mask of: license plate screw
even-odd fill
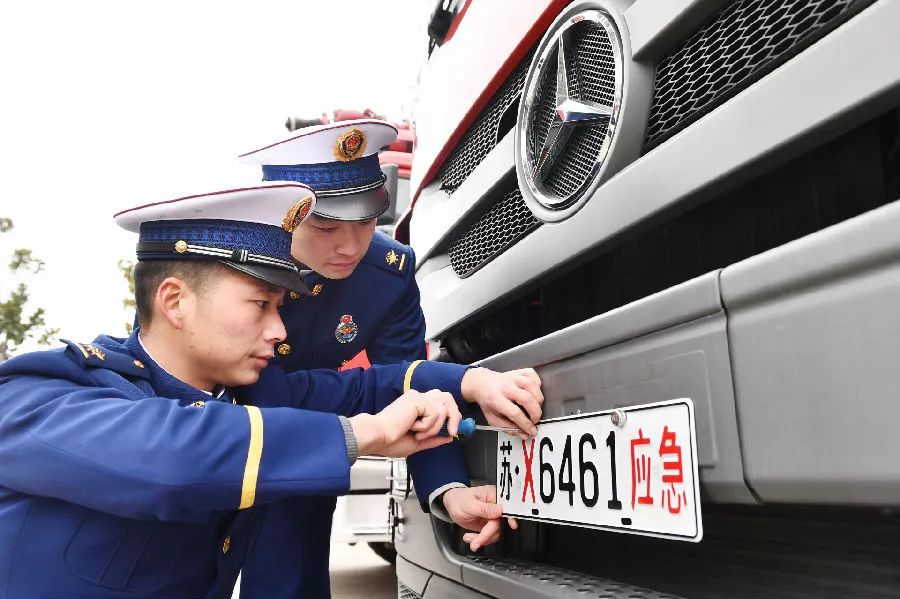
[[[624,426],[627,419],[627,415],[622,409],[617,409],[612,412],[611,417],[611,421],[613,425],[620,428]]]

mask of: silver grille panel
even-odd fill
[[[704,114],[722,103],[735,93],[799,52],[828,31],[872,0],[737,0],[721,11],[710,24],[699,31],[658,65],[654,95],[647,132],[645,146],[649,149],[670,137]]]

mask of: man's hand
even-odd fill
[[[493,426],[519,428],[529,435],[533,435],[537,432],[535,424],[540,420],[544,398],[541,389],[541,380],[535,371],[529,368],[500,373],[484,368],[476,368],[467,370],[461,382],[461,392],[465,401],[478,403],[489,424]]]
[[[455,435],[461,416],[451,394],[434,390],[423,393],[411,390],[398,398],[376,415],[360,414],[350,418],[350,423],[357,441],[359,455],[378,455],[392,457],[405,457],[413,453],[452,442],[452,437],[440,437],[436,436],[446,419],[449,432]]]
[[[462,527],[473,532],[465,533],[463,537],[464,542],[469,543],[470,549],[475,552],[482,547],[493,543],[499,540],[501,527],[502,509],[496,502],[496,487],[492,485],[471,488],[465,487],[451,489],[445,492],[442,497],[444,506],[452,520]],[[518,529],[518,524],[514,518],[507,518],[511,529]]]

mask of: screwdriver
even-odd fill
[[[477,425],[472,417],[463,419],[459,422],[457,436],[471,436],[477,431],[489,431],[502,432],[510,434],[515,434],[523,432],[521,429],[514,427],[496,427],[484,425]],[[437,436],[449,436],[446,421]]]

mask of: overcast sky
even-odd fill
[[[424,60],[427,37],[425,27],[435,0],[259,1],[255,2],[159,1],[148,3],[91,0],[43,2],[3,2],[0,14],[0,216],[14,219],[15,231],[0,236],[0,300],[5,300],[14,282],[4,266],[15,247],[29,247],[48,264],[44,273],[27,278],[35,305],[47,308],[47,324],[61,328],[60,337],[87,342],[101,332],[123,334],[128,315],[121,306],[128,290],[115,265],[119,259],[133,257],[135,236],[117,228],[111,217],[119,209],[260,180],[256,169],[236,163],[235,155],[287,135],[282,123],[290,115],[313,117],[336,108],[370,108],[395,120],[409,115],[416,76]]]

